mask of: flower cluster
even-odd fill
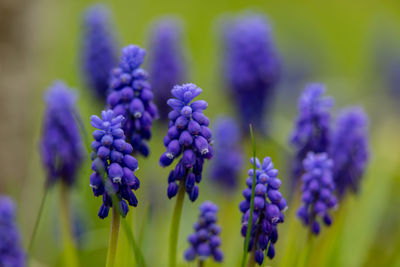
[[[239,175],[243,164],[243,159],[242,152],[239,145],[241,133],[234,119],[227,117],[222,117],[215,121],[215,126],[213,131],[214,135],[214,142],[215,154],[214,159],[210,167],[210,178],[225,188],[230,189],[236,188],[237,183],[239,179]]]
[[[164,167],[171,165],[174,160],[182,154],[180,161],[175,165],[175,170],[171,171],[168,180],[169,185],[167,193],[169,198],[174,197],[178,191],[178,182],[185,187],[191,201],[195,201],[198,196],[198,186],[194,184],[201,182],[204,159],[210,159],[213,155],[213,149],[211,145],[212,136],[211,131],[208,127],[209,123],[209,119],[202,113],[207,107],[207,102],[203,100],[198,100],[191,103],[191,101],[203,91],[194,84],[184,84],[181,86],[175,86],[171,91],[174,98],[168,99],[168,105],[173,109],[168,115],[170,119],[168,132],[164,139],[164,144],[167,150],[160,158],[160,165]]]
[[[264,251],[268,249],[267,254],[270,259],[274,258],[275,252],[274,244],[277,242],[278,236],[277,227],[278,223],[282,223],[284,219],[283,211],[287,210],[287,202],[279,191],[281,184],[281,180],[277,178],[278,172],[274,167],[270,157],[265,157],[261,166],[261,164],[257,157],[255,161],[251,158],[251,163],[256,166],[256,179],[254,205],[254,209],[253,213],[250,239],[248,251],[255,250],[255,260],[260,266],[263,262],[264,258]],[[250,217],[250,208],[254,170],[249,168],[249,176],[246,181],[247,188],[243,190],[243,195],[245,199],[240,203],[239,208],[243,214],[242,219],[242,226],[241,233],[243,237],[246,237],[247,230]]]
[[[337,199],[333,192],[335,187],[332,175],[332,168],[333,162],[326,153],[322,153],[316,154],[310,151],[303,163],[305,171],[302,177],[302,201],[303,203],[298,210],[297,215],[304,224],[309,226],[312,232],[317,235],[320,231],[320,224],[317,217],[320,217],[327,226],[331,225],[332,219],[328,212],[337,206]]]
[[[105,101],[107,96],[109,75],[112,69],[117,63],[117,48],[118,46],[110,24],[110,12],[108,8],[102,5],[98,4],[91,7],[84,12],[83,29],[82,37],[83,41],[81,55],[81,59],[84,76],[87,84],[97,95],[97,96]]]
[[[51,184],[60,179],[68,185],[72,185],[76,177],[77,170],[81,163],[83,158],[83,146],[77,121],[77,111],[75,106],[76,98],[75,94],[61,81],[57,81],[48,89],[45,95],[46,107],[40,145],[41,147],[41,157],[47,173],[47,183]]]
[[[149,149],[145,141],[151,139],[151,133],[152,121],[158,117],[158,113],[157,108],[153,102],[153,93],[150,85],[148,81],[148,76],[147,72],[139,67],[143,62],[146,51],[134,45],[130,45],[122,49],[122,56],[118,67],[112,70],[110,82],[110,92],[107,99],[108,104],[115,114],[124,116],[123,129],[129,143],[132,144],[134,151],[140,153],[146,157],[149,153]]]
[[[219,247],[221,243],[220,237],[218,236],[221,230],[220,226],[216,225],[217,219],[216,214],[219,208],[214,204],[212,202],[206,201],[199,207],[200,215],[198,221],[194,225],[195,233],[191,234],[188,238],[188,242],[190,243],[190,247],[185,251],[184,256],[187,261],[192,261],[198,256],[200,260],[204,260],[211,256],[213,257],[216,262],[223,262],[223,254]]]
[[[155,94],[155,100],[160,112],[160,116],[163,121],[166,121],[169,108],[166,103],[170,95],[170,91],[173,86],[177,84],[181,84],[184,80],[186,76],[184,51],[181,44],[182,27],[179,20],[172,18],[163,18],[154,25],[150,34],[149,67],[150,78],[152,87]]]
[[[300,97],[298,103],[298,115],[296,121],[295,128],[292,133],[291,139],[291,143],[295,148],[295,159],[293,163],[293,176],[294,180],[298,181],[303,173],[303,161],[309,152],[321,153],[329,151],[330,139],[330,109],[333,105],[333,99],[329,97],[324,97],[325,89],[323,84],[313,83],[307,85]]]
[[[264,127],[264,120],[265,108],[270,106],[272,100],[274,89],[279,79],[281,71],[281,64],[268,21],[265,17],[261,15],[249,14],[227,21],[222,29],[224,37],[223,39],[224,59],[223,63],[225,80],[236,103],[238,113],[241,117],[243,129],[247,129],[250,122],[261,131]]]
[[[357,193],[360,181],[363,175],[369,158],[368,137],[368,118],[363,109],[361,108],[350,108],[341,112],[336,122],[336,128],[333,134],[332,141],[331,155],[334,162],[333,175],[338,195],[342,197],[349,188]]]
[[[101,113],[101,119],[96,115],[91,116],[91,125],[99,130],[93,132],[94,140],[91,145],[92,151],[91,157],[93,161],[92,166],[93,173],[90,177],[90,185],[95,196],[103,195],[103,202],[98,215],[103,219],[108,216],[109,208],[112,207],[112,196],[115,194],[119,203],[122,216],[126,216],[129,210],[127,202],[132,206],[136,207],[138,203],[136,196],[132,190],[137,190],[140,185],[139,179],[133,174],[138,168],[138,162],[131,154],[133,150],[132,146],[126,142],[124,132],[121,128],[124,117],[120,115],[116,116],[112,110],[108,110]]]
[[[25,254],[22,248],[20,240],[20,235],[15,222],[15,207],[13,201],[9,198],[4,196],[0,196],[0,257],[0,266],[15,267],[21,267],[25,266]]]

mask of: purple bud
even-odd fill
[[[173,183],[169,183],[167,193],[168,198],[170,199],[176,195],[178,191],[178,185],[176,183],[172,182]]]

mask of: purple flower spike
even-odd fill
[[[237,112],[239,114],[242,124],[242,129],[248,129],[248,125],[251,123],[260,130],[264,130],[264,120],[265,108],[271,105],[275,87],[280,78],[281,70],[281,64],[269,23],[263,14],[247,14],[234,19],[228,20],[222,29],[223,35],[224,63],[223,61],[224,74],[227,86],[236,102]]]
[[[313,83],[307,85],[300,97],[298,103],[298,115],[296,120],[295,127],[292,133],[290,141],[295,149],[295,158],[293,164],[293,179],[297,182],[300,178],[303,171],[303,161],[309,152],[321,153],[329,151],[330,139],[330,110],[333,105],[333,99],[329,97],[324,97],[325,89],[324,84]]]
[[[146,53],[145,50],[134,45],[130,45],[122,49],[122,56],[118,67],[112,70],[110,82],[110,91],[107,100],[109,106],[114,112],[116,116],[121,115],[125,118],[122,126],[128,141],[133,147],[135,153],[139,153],[145,156],[149,155],[149,149],[145,140],[150,140],[152,123],[154,119],[158,118],[158,113],[157,108],[153,102],[153,93],[150,85],[148,81],[148,76],[147,72],[139,67],[143,62]]]
[[[170,166],[175,159],[181,157],[174,170],[170,172],[168,180],[169,185],[167,193],[169,198],[173,197],[177,194],[178,188],[178,183],[184,185],[191,201],[195,201],[198,196],[198,188],[197,184],[201,181],[204,159],[210,159],[213,155],[213,147],[211,146],[212,138],[210,129],[208,128],[209,120],[203,113],[207,106],[207,102],[201,100],[191,101],[203,91],[194,84],[184,84],[181,86],[176,85],[171,92],[174,97],[168,100],[168,104],[173,110],[167,115],[170,119],[168,132],[164,139],[164,144],[167,149],[165,153],[160,156],[160,166],[165,167]]]
[[[150,33],[149,66],[149,70],[151,82],[155,95],[155,101],[160,110],[160,115],[162,120],[165,121],[169,118],[167,116],[169,109],[167,101],[170,96],[170,92],[174,85],[182,83],[186,79],[185,60],[184,50],[182,47],[182,29],[180,21],[174,18],[164,18],[155,23]]]
[[[41,157],[47,173],[47,184],[53,184],[56,180],[60,179],[68,185],[72,185],[75,180],[77,171],[83,159],[83,146],[76,117],[78,114],[75,106],[76,96],[62,81],[55,81],[45,94],[46,108],[44,118],[41,141],[40,140],[41,150]]]
[[[0,195],[0,257],[0,266],[19,267],[24,267],[26,264],[25,253],[22,247],[20,234],[15,221],[15,206],[13,201],[8,197]]]
[[[93,151],[91,155],[92,161],[92,168],[93,172],[90,178],[90,184],[96,197],[102,195],[103,197],[103,203],[98,214],[101,220],[108,216],[109,210],[112,205],[112,195],[116,194],[122,213],[121,215],[125,217],[129,210],[128,205],[137,207],[138,201],[133,191],[138,189],[140,185],[140,180],[133,174],[138,168],[138,162],[131,154],[133,150],[132,146],[125,141],[125,136],[123,130],[121,129],[124,118],[122,115],[115,116],[115,113],[111,110],[101,112],[101,118],[94,115],[91,118],[91,123],[94,128],[98,128],[93,133],[94,140],[91,145]]]
[[[217,224],[217,215],[218,207],[210,201],[206,201],[199,207],[200,213],[198,221],[194,226],[195,233],[191,234],[188,239],[190,246],[184,253],[184,257],[186,261],[191,261],[195,260],[196,256],[203,261],[212,256],[215,262],[223,262],[223,254],[219,247],[221,244],[221,240],[219,236],[221,229]]]
[[[342,111],[336,121],[336,128],[333,134],[331,150],[332,159],[334,160],[333,175],[337,191],[339,196],[343,197],[347,190],[351,190],[357,192],[359,188],[360,181],[365,171],[369,158],[368,135],[368,118],[363,109],[361,108],[354,107]]]
[[[97,95],[101,99],[105,101],[107,96],[108,86],[108,82],[112,68],[117,64],[118,57],[117,50],[118,46],[113,31],[115,30],[111,27],[110,18],[110,10],[105,6],[98,4],[93,6],[92,6],[85,11],[83,21],[83,26],[81,60],[85,79],[87,84]]]
[[[329,211],[337,207],[337,199],[334,194],[335,187],[332,175],[333,162],[326,153],[315,154],[311,151],[307,156],[303,163],[305,172],[302,177],[302,201],[303,203],[298,210],[297,215],[304,224],[310,227],[310,230],[316,235],[318,235],[320,231],[320,223],[318,218],[328,226],[331,224],[332,220]]]
[[[215,135],[214,147],[216,152],[215,156],[210,168],[210,178],[227,190],[236,188],[243,162],[243,157],[241,149],[239,145],[241,133],[237,124],[232,118],[222,117],[215,122],[215,127],[214,131]]]
[[[274,258],[275,252],[274,244],[277,242],[278,237],[277,226],[284,221],[284,216],[283,212],[288,208],[285,200],[278,190],[281,184],[280,180],[277,176],[279,172],[274,167],[270,157],[265,157],[261,165],[257,157],[255,163],[251,160],[252,164],[256,164],[256,180],[253,218],[248,251],[255,250],[255,260],[260,266],[263,263],[265,251],[269,243],[269,248],[267,254],[270,259]],[[242,226],[241,233],[243,237],[246,237],[247,228],[250,215],[250,208],[253,174],[253,169],[249,169],[249,176],[246,181],[247,186],[243,191],[244,200],[239,205],[239,210],[243,213],[242,220]]]

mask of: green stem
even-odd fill
[[[313,239],[311,230],[309,230],[307,236],[306,241],[306,245],[302,253],[298,262],[298,267],[303,267],[308,266],[312,249],[314,243],[314,239]]]
[[[31,258],[33,252],[33,248],[34,242],[36,237],[39,224],[43,213],[44,207],[45,202],[47,197],[48,191],[49,191],[47,186],[46,185],[45,189],[44,193],[43,193],[40,205],[39,210],[35,223],[30,241],[29,240],[28,251],[29,258]]]
[[[70,217],[69,200],[68,191],[68,185],[61,181],[60,204],[60,209],[61,215],[60,213],[62,231],[63,241],[65,250],[63,255],[65,266],[78,266],[78,262],[76,250],[74,243],[72,232],[71,222]]]
[[[185,193],[185,184],[184,180],[180,182],[178,192],[177,198],[174,209],[170,228],[169,247],[169,267],[176,267],[176,262],[177,250],[179,231],[180,220],[181,216]]]
[[[106,267],[113,267],[115,262],[115,258],[117,249],[118,238],[120,222],[120,215],[118,211],[118,208],[114,205],[113,204],[112,213],[111,231],[110,234],[109,245],[106,264]]]
[[[133,232],[126,221],[127,220],[122,219],[121,221],[128,239],[131,245],[135,255],[135,259],[138,267],[144,267],[146,266],[144,258],[141,251],[137,245],[134,237]]]
[[[252,126],[250,123],[250,132],[252,144],[253,156],[253,173],[252,190],[250,206],[250,215],[249,217],[247,229],[245,243],[242,260],[241,266],[244,267],[246,263],[246,259],[247,257],[251,230],[253,217],[254,207],[255,190],[256,176],[256,152],[254,135]]]
[[[205,265],[204,260],[198,260],[198,267],[204,267]]]

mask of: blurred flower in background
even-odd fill
[[[81,60],[82,77],[84,78],[87,85],[97,96],[99,98],[105,102],[109,88],[108,83],[110,76],[111,69],[117,64],[118,56],[117,58],[118,45],[116,41],[115,30],[112,26],[111,21],[110,11],[107,7],[100,4],[96,4],[86,9],[83,20],[82,45],[80,54]]]
[[[316,154],[312,152],[309,152],[306,158],[303,162],[305,172],[302,176],[302,197],[301,199],[303,203],[297,211],[297,215],[304,224],[310,227],[310,230],[313,234],[318,235],[320,231],[320,223],[317,218],[321,218],[325,225],[330,226],[332,223],[332,219],[329,213],[330,210],[336,208],[338,203],[336,196],[334,195],[335,185],[332,173],[333,161],[329,158],[327,153],[320,153]]]
[[[358,107],[343,109],[336,120],[335,127],[332,138],[331,153],[334,163],[333,172],[336,189],[341,198],[349,189],[350,191],[357,192],[360,186],[360,183],[366,169],[369,157],[368,130],[368,119],[367,115],[362,108]]]
[[[204,261],[211,256],[217,262],[223,262],[223,254],[220,248],[221,242],[219,235],[221,231],[221,227],[217,223],[217,217],[218,207],[213,203],[209,201],[206,201],[199,206],[200,213],[198,221],[193,226],[195,233],[189,235],[188,240],[190,247],[185,251],[184,256],[185,260],[189,261],[193,261],[197,256],[200,262]]]
[[[304,171],[303,166],[303,161],[309,152],[321,153],[322,152],[328,152],[330,143],[330,132],[331,128],[330,121],[330,110],[334,103],[332,98],[324,96],[325,88],[323,84],[314,83],[306,85],[298,101],[298,113],[291,136],[290,142],[295,150],[295,156],[292,163],[293,165],[292,175],[294,184],[296,184]]]
[[[25,258],[25,253],[20,242],[20,234],[15,221],[15,216],[16,212],[14,202],[8,197],[0,195],[0,266],[5,267],[24,267],[26,259]]]
[[[235,120],[229,117],[220,117],[214,121],[214,139],[213,144],[215,152],[214,160],[210,164],[209,175],[213,182],[217,183],[223,191],[229,192],[236,188],[239,181],[239,176],[243,166],[243,153],[240,145],[241,141],[241,132]]]
[[[236,105],[236,111],[241,121],[242,130],[247,133],[248,125],[252,123],[254,127],[263,132],[265,125],[265,116],[273,100],[275,86],[279,80],[281,71],[281,63],[272,33],[270,25],[266,18],[260,14],[251,14],[247,13],[224,21],[221,30],[223,49],[223,73],[226,85]]]
[[[149,67],[150,81],[155,95],[155,99],[160,115],[161,120],[166,121],[168,117],[169,108],[167,102],[171,95],[171,90],[175,85],[183,83],[187,76],[185,52],[182,42],[183,33],[182,26],[182,22],[178,19],[174,17],[165,17],[158,20],[151,27],[149,39]]]
[[[84,150],[78,124],[79,116],[75,107],[76,97],[75,93],[68,88],[67,85],[60,81],[55,81],[45,94],[46,108],[42,130],[41,143],[41,153],[42,161],[47,173],[47,184],[53,184],[56,180],[61,179],[66,185],[72,185],[75,181],[78,168],[82,163]]]

